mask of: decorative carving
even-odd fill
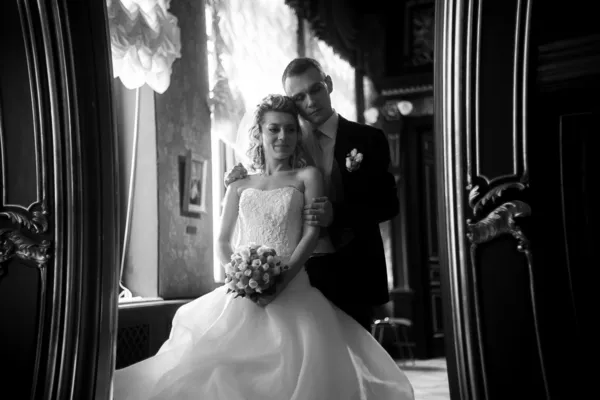
[[[384,96],[393,96],[413,94],[424,94],[433,93],[433,84],[423,84],[421,85],[417,85],[405,87],[392,88],[388,89],[383,89],[380,93]]]
[[[533,75],[529,71],[529,34],[531,1],[516,1],[516,10],[507,6],[502,17],[503,23],[489,21],[488,29],[494,25],[503,32],[498,35],[506,37],[500,42],[482,32],[482,25],[485,18],[481,14],[485,8],[480,1],[474,3],[473,17],[469,22],[469,37],[465,43],[468,47],[465,51],[466,58],[464,66],[465,87],[460,89],[465,93],[465,117],[466,167],[468,172],[466,178],[467,190],[482,182],[490,186],[510,179],[526,183],[529,175],[527,148],[528,113],[524,112],[528,104],[529,77]],[[512,63],[512,68],[480,68],[483,64],[491,66],[508,60]],[[498,51],[492,50],[495,45],[499,46]],[[500,82],[512,82],[508,86]]]
[[[401,116],[399,111],[396,105],[396,101],[388,101],[386,102],[385,102],[381,109],[383,115],[385,120],[390,121],[400,120]]]
[[[355,67],[357,66],[357,55],[360,43],[358,27],[359,15],[355,8],[348,5],[347,2],[326,0],[285,0],[285,4],[293,9],[300,19],[305,19],[309,24],[316,37],[331,46],[340,57]]]
[[[469,204],[475,214],[481,211],[482,207],[490,201],[494,202],[501,196],[504,191],[508,189],[512,189],[523,190],[528,186],[521,182],[509,182],[498,185],[494,187],[488,191],[484,195],[480,195],[479,189],[480,189],[479,184],[472,188],[469,194]]]
[[[50,241],[44,240],[40,243],[33,240],[22,234],[19,229],[10,228],[0,229],[0,277],[5,274],[3,264],[15,256],[26,261],[32,262],[39,268],[44,268],[50,257],[49,251],[50,247]],[[23,227],[33,233],[38,234],[45,233],[48,229],[48,213],[46,204],[42,202],[41,209],[32,211],[32,217],[17,211],[4,211],[0,212],[0,216],[7,217],[10,221]]]
[[[23,235],[20,231],[11,229],[2,229],[0,232],[0,277],[5,274],[3,264],[15,256],[25,261],[33,262],[39,268],[45,267],[50,258],[50,242],[44,239],[41,243],[37,243],[31,239]]]
[[[470,250],[471,255],[472,275],[473,284],[472,291],[476,332],[478,340],[479,354],[481,365],[483,384],[483,390],[486,399],[489,398],[487,379],[485,368],[485,360],[483,339],[482,316],[478,291],[478,277],[476,261],[476,252],[479,244],[491,241],[502,235],[509,234],[516,238],[519,241],[517,247],[519,251],[524,252],[529,262],[532,253],[529,250],[529,241],[515,221],[515,218],[520,217],[529,216],[531,212],[530,206],[521,201],[513,201],[507,202],[498,207],[484,218],[474,224],[467,220],[467,236],[471,243]],[[532,264],[528,262],[530,270]],[[536,311],[534,302],[534,315]]]
[[[531,215],[531,209],[529,205],[522,201],[513,201],[505,203],[498,207],[487,216],[476,223],[472,223],[467,219],[467,237],[474,245],[490,241],[504,234],[509,234],[516,238],[519,242],[518,249],[521,251],[528,251],[529,245],[529,241],[515,221],[515,218],[529,216]]]
[[[518,242],[517,249],[525,255],[527,262],[532,313],[538,352],[546,394],[550,393],[549,389],[544,360],[544,356],[542,348],[538,312],[537,298],[535,290],[532,254],[529,240],[517,224],[515,218],[531,216],[531,208],[527,203],[518,200],[505,203],[498,207],[487,216],[475,224],[467,220],[467,236],[471,243],[471,261],[473,269],[473,292],[476,324],[482,363],[482,369],[484,365],[482,327],[482,314],[479,301],[475,255],[478,245],[492,240],[504,234],[511,234]],[[486,383],[484,390],[488,391]],[[513,186],[521,189],[521,186]],[[499,188],[497,192],[504,190]]]
[[[33,216],[30,219],[28,216],[16,211],[6,211],[0,212],[0,216],[4,216],[11,220],[12,222],[20,225],[32,232],[38,234],[46,232],[48,228],[48,221],[47,216],[48,214],[47,207],[44,202],[40,210],[34,210],[32,213]]]
[[[421,0],[417,1],[413,0],[408,2],[406,6],[408,20],[406,36],[408,43],[407,53],[408,57],[408,64],[417,67],[424,66],[433,64],[434,54],[434,28],[435,16],[434,18],[435,2],[428,0]]]

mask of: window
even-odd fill
[[[288,62],[297,56],[297,18],[293,11],[282,1],[262,0],[249,1],[245,0],[232,0],[228,1],[208,1],[206,7],[208,44],[209,82],[211,89],[212,123],[211,133],[212,139],[213,175],[213,228],[214,248],[216,252],[222,201],[225,191],[223,180],[225,172],[231,169],[237,162],[232,146],[236,136],[238,125],[246,110],[251,110],[266,94],[283,92],[280,80],[281,75]],[[214,275],[215,281],[222,282],[224,274],[215,255]]]

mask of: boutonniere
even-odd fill
[[[356,148],[346,155],[346,168],[349,172],[353,172],[359,169],[360,165],[363,160],[363,154],[358,152]]]
[[[224,179],[224,183],[225,187],[226,187],[233,182],[237,180],[246,178],[248,176],[248,172],[244,166],[240,162],[238,165],[234,166],[230,172],[226,173]]]

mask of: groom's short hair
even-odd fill
[[[285,81],[288,77],[300,75],[307,71],[309,68],[314,68],[322,75],[323,79],[327,76],[324,71],[320,63],[316,60],[312,58],[304,57],[300,57],[292,60],[287,66],[284,71],[282,75],[282,84],[285,88]]]

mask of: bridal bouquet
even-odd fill
[[[231,257],[231,261],[225,265],[227,293],[235,293],[235,297],[239,296],[244,297],[248,296],[251,300],[256,301],[263,295],[271,295],[275,293],[276,284],[281,281],[283,272],[287,270],[287,266],[283,266],[280,257],[278,257],[275,250],[269,247],[251,243],[238,249]]]

